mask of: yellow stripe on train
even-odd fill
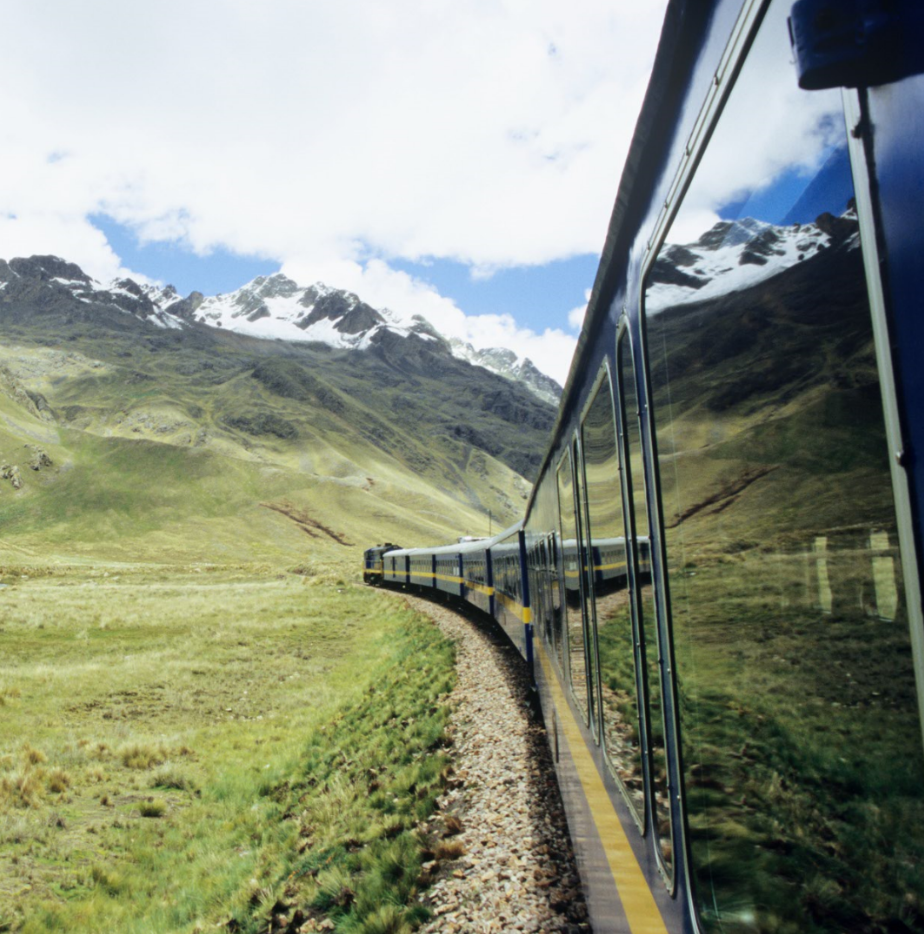
[[[525,624],[531,623],[531,608],[522,606],[517,600],[499,591],[496,591],[496,598],[504,607],[518,618]]]
[[[565,750],[570,753],[577,775],[587,801],[592,803],[595,825],[602,843],[608,865],[632,934],[667,934],[667,928],[655,901],[647,881],[595,764],[594,758],[554,671],[542,640],[535,640],[536,651],[561,729],[560,736]]]

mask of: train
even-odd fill
[[[370,583],[437,593],[469,603],[496,619],[530,667],[545,721],[594,932],[744,934],[924,932],[924,622],[921,590],[924,453],[924,6],[901,0],[670,0],[648,89],[625,164],[582,331],[549,443],[521,521],[492,538],[431,547],[378,546],[366,552],[364,574]]]

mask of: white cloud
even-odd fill
[[[146,277],[125,268],[101,232],[82,217],[64,217],[54,214],[30,214],[23,218],[0,215],[0,257],[7,258],[40,254],[59,256],[77,264],[92,277],[105,284],[113,279],[130,276],[140,282],[148,282]]]
[[[97,0],[89,7],[63,0],[10,4],[4,15],[5,50],[0,60],[1,151],[0,216],[15,215],[19,223],[5,228],[0,255],[54,251],[87,265],[92,275],[105,276],[118,261],[84,221],[89,213],[105,211],[149,240],[177,240],[202,253],[220,247],[291,263],[349,264],[371,254],[389,259],[452,258],[483,270],[530,265],[600,249],[657,39],[664,3],[590,0],[475,0],[462,4],[441,0],[346,0],[306,3],[301,0],[163,0],[155,4]],[[364,274],[371,280],[381,275],[371,263]]]
[[[591,289],[585,290],[585,300],[583,304],[572,309],[568,314],[567,318],[569,326],[578,332],[582,327],[591,295]]]

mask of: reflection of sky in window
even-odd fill
[[[789,168],[780,173],[770,184],[749,193],[747,197],[728,202],[718,208],[717,213],[722,220],[749,217],[779,225],[813,222],[824,211],[839,215],[845,210],[853,192],[848,153],[845,145],[836,147],[828,147],[825,160],[817,174],[807,173],[802,166]]]

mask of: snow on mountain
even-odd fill
[[[65,289],[82,302],[104,304],[163,328],[176,329],[199,325],[221,328],[264,339],[318,342],[339,348],[365,349],[387,338],[412,336],[439,346],[441,351],[525,385],[538,397],[556,406],[561,396],[561,387],[515,351],[505,348],[475,349],[471,344],[447,339],[423,317],[402,315],[388,309],[374,309],[354,294],[318,283],[304,288],[282,274],[259,277],[232,293],[207,297],[195,291],[183,299],[172,286],[141,285],[124,278],[104,286],[87,276],[78,266],[52,256],[0,261],[0,289],[6,289],[6,275],[35,277]],[[673,306],[708,300],[755,285],[826,250],[859,246],[856,212],[852,208],[838,218],[825,212],[812,223],[777,226],[750,218],[719,222],[692,244],[665,244],[650,272],[645,306],[650,313]]]
[[[513,380],[523,382],[539,397],[557,407],[562,393],[562,387],[554,380],[538,370],[529,358],[521,358],[512,350],[501,348],[491,348],[477,351],[471,344],[453,338],[449,343],[455,356]]]
[[[172,286],[140,285],[129,279],[116,280],[105,286],[87,276],[78,266],[51,256],[11,260],[10,273],[18,276],[17,269],[68,289],[76,299],[87,304],[102,303],[162,328],[179,329],[197,324],[239,332],[256,338],[323,343],[337,348],[365,350],[388,334],[416,338],[440,346],[443,351],[521,383],[544,400],[556,406],[562,392],[558,384],[512,350],[499,348],[477,351],[470,345],[446,340],[433,325],[419,315],[402,316],[388,309],[375,309],[354,294],[318,283],[304,288],[280,273],[258,277],[235,292],[207,297],[195,291],[183,299]]]
[[[425,319],[417,314],[407,319],[388,309],[375,309],[352,293],[331,288],[321,283],[304,288],[280,273],[266,277],[260,277],[233,293],[202,299],[191,312],[192,320],[215,327],[220,327],[261,338],[319,342],[340,348],[367,349],[383,330],[403,336],[414,334],[419,338],[441,344],[448,353],[525,385],[550,404],[557,405],[562,388],[552,379],[539,371],[529,359],[522,359],[512,350],[501,348],[477,351],[470,345],[456,340],[448,341]],[[174,310],[171,306],[165,309],[168,313]]]
[[[777,226],[748,217],[733,221],[720,221],[691,245],[665,244],[652,269],[646,294],[646,310],[652,313],[668,307],[702,301],[747,288],[776,275],[790,266],[809,260],[821,251],[842,245],[851,248],[859,245],[856,211],[852,208],[839,217],[823,213],[813,223]]]

